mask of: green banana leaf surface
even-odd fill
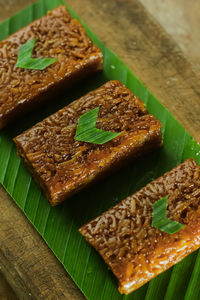
[[[104,55],[104,66],[103,71],[82,83],[76,91],[68,91],[64,96],[59,97],[49,104],[18,121],[13,125],[0,132],[0,181],[16,203],[41,235],[86,297],[91,300],[144,300],[160,300],[164,299],[171,300],[200,300],[200,252],[196,251],[178,264],[128,296],[120,295],[117,288],[117,281],[112,273],[96,251],[87,243],[77,230],[85,223],[119,202],[129,195],[172,168],[186,159],[192,157],[200,164],[200,147],[159,101],[155,98],[134,74],[121,62],[119,58],[98,39],[83,22],[89,36],[101,49]],[[83,191],[59,206],[52,208],[38,186],[36,184],[16,153],[16,148],[12,140],[16,135],[31,127],[36,123],[82,95],[111,79],[118,79],[123,83],[145,102],[150,113],[154,114],[162,123],[163,140],[164,144],[162,148],[136,161],[112,175],[105,180],[95,184],[87,190]],[[32,21],[46,14],[46,12],[65,2],[59,0],[41,0],[23,10],[0,25],[0,41]],[[78,18],[75,13],[68,8],[73,16]]]

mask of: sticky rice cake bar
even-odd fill
[[[161,124],[156,118],[148,113],[143,102],[138,98],[128,89],[118,81],[109,81],[106,84],[75,101],[18,136],[14,140],[17,146],[18,153],[44,191],[52,205],[56,205],[72,195],[90,183],[129,160],[135,158],[161,146],[162,142],[161,131]],[[122,132],[118,137],[102,145],[98,145],[75,140],[75,133],[80,116],[99,106],[99,112],[96,127],[105,131]]]
[[[119,291],[123,294],[127,294],[135,290],[156,276],[180,261],[192,252],[200,247],[200,167],[192,158],[183,163],[152,182],[134,194],[128,197],[123,201],[87,224],[80,228],[80,232],[93,247],[97,250],[116,276],[119,282]],[[187,226],[173,234],[169,234],[152,227],[152,206],[154,202],[159,200],[168,194],[167,217]]]
[[[87,35],[84,28],[79,21],[71,17],[65,6],[60,6],[51,11],[45,16],[37,20],[0,42],[0,128],[4,127],[18,116],[24,114],[51,97],[64,89],[70,88],[74,84],[84,78],[102,68],[102,54],[99,48],[93,44]],[[16,66],[17,58],[20,46],[35,38],[37,39],[33,52],[32,58],[41,58],[48,57],[57,59],[57,61],[42,71],[38,70],[23,69]]]

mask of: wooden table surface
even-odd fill
[[[200,141],[200,82],[199,78],[200,62],[199,50],[200,46],[199,34],[200,14],[200,4],[199,0],[188,1],[184,0],[139,0],[67,0],[69,4],[93,30],[106,45],[116,52],[135,74],[172,113],[197,141]],[[2,187],[0,187],[0,273],[0,300],[18,298],[23,300],[30,299],[84,299],[81,293],[69,277],[64,269],[38,234]],[[35,0],[0,0],[0,20],[4,19]],[[151,14],[165,27],[166,31],[158,24]],[[13,290],[5,283],[5,277]],[[141,2],[145,5],[145,9]]]
[[[174,39],[178,44],[184,53],[187,57],[187,59],[191,61],[195,69],[199,72],[200,70],[200,41],[199,37],[200,15],[200,0],[189,0],[191,1],[183,0],[139,0],[144,4],[147,9],[157,20]]]

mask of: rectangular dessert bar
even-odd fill
[[[102,54],[99,48],[93,44],[87,35],[84,28],[79,21],[71,17],[65,6],[59,6],[40,19],[37,20],[0,42],[0,128],[4,127],[14,119],[37,106],[56,93],[68,88],[80,80],[102,68]],[[16,67],[18,54],[20,46],[33,39],[37,39],[33,52],[32,58],[44,58],[48,57],[57,59],[55,63],[43,70],[33,70]]]
[[[153,278],[181,260],[195,250],[200,247],[200,167],[192,158],[183,163],[147,185],[143,188],[127,198],[117,205],[82,227],[79,231],[86,239],[100,254],[116,276],[119,282],[119,291],[123,294],[127,294],[135,290]],[[181,230],[173,234],[169,234],[152,227],[152,209],[153,203],[161,199],[168,194],[167,218],[171,219],[185,225]]]
[[[44,190],[47,197],[52,205],[56,205],[72,195],[87,185],[128,160],[135,158],[161,146],[162,142],[161,133],[161,124],[156,118],[148,113],[143,102],[138,98],[128,89],[118,81],[109,81],[104,85],[73,102],[56,113],[50,116],[30,129],[16,137],[14,140],[17,146],[18,153],[32,173],[36,180]],[[75,133],[80,116],[99,106],[99,112],[96,127],[105,131],[122,132],[118,137],[102,145],[99,145],[75,140]]]

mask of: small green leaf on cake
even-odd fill
[[[102,130],[95,127],[97,118],[98,117],[99,107],[96,108],[82,115],[81,116],[78,123],[76,131],[75,140],[96,144],[103,144],[113,139],[121,134],[122,133],[119,133],[107,131]]]
[[[173,234],[177,232],[183,228],[184,226],[184,225],[172,220],[167,218],[166,216],[167,212],[167,202],[168,196],[166,196],[161,199],[157,201],[153,204],[152,221],[152,226],[159,229],[164,232],[169,234]]]
[[[45,69],[56,61],[56,58],[31,58],[32,54],[36,41],[36,39],[31,39],[33,40],[30,40],[26,43],[21,46],[19,50],[18,55],[16,66],[20,68],[35,70],[43,70]]]

